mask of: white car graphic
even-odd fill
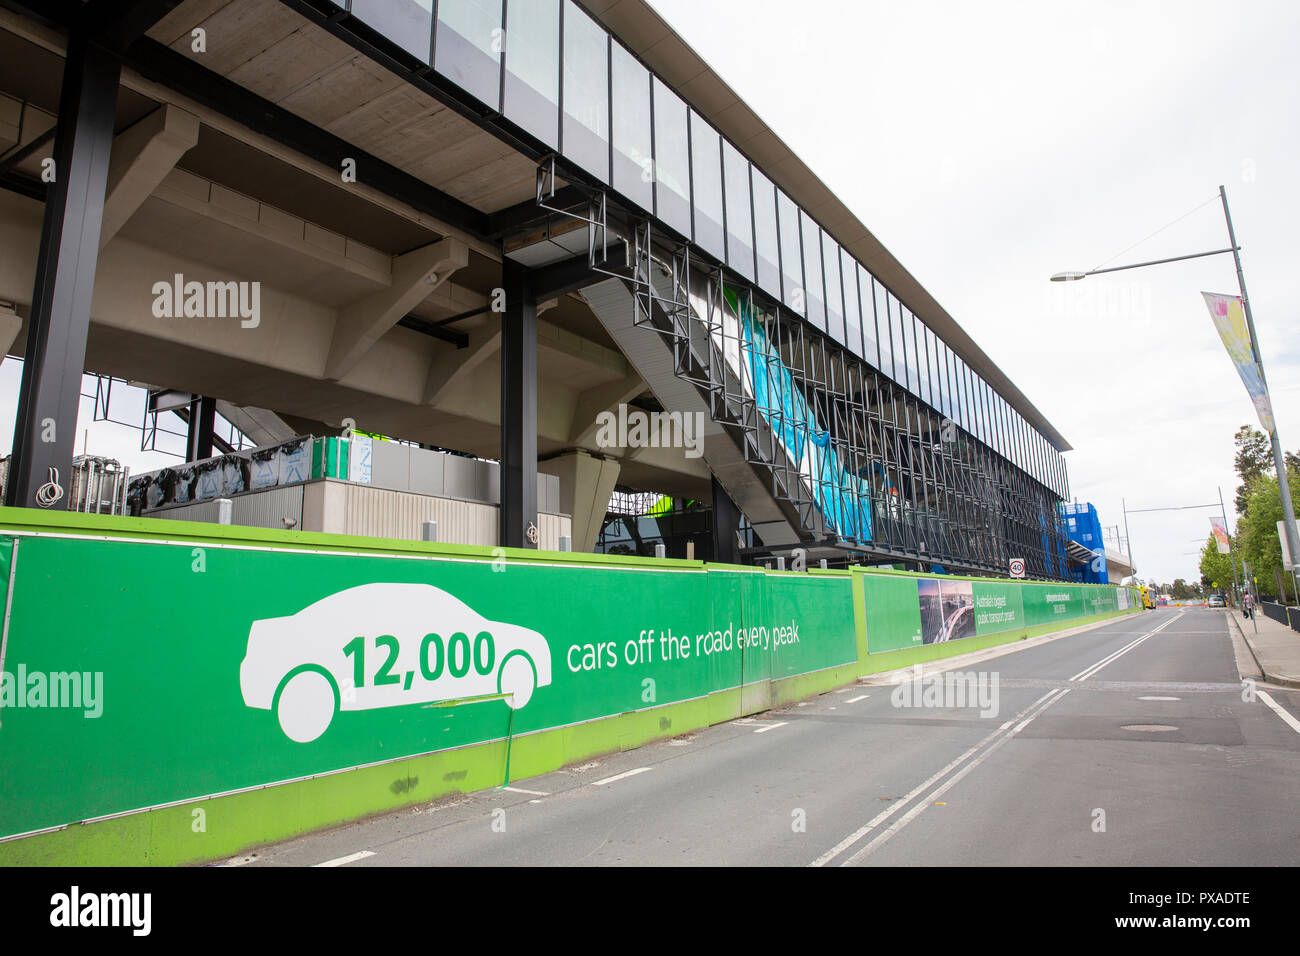
[[[551,684],[550,648],[542,634],[518,625],[489,621],[454,596],[434,586],[422,584],[376,583],[350,588],[325,597],[290,616],[253,621],[240,670],[240,686],[246,706],[275,712],[285,736],[303,744],[317,739],[328,729],[336,712],[362,710],[500,695],[512,710],[526,706],[536,688]]]

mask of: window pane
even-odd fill
[[[903,335],[903,327],[901,315],[901,305],[891,292],[888,296],[888,303],[889,321],[894,362],[894,380],[905,388],[907,387],[907,371],[906,367],[907,357],[906,342]]]
[[[923,327],[915,312],[907,309],[907,341],[911,347],[911,389],[918,398],[922,399],[926,398],[926,386],[922,373],[926,367],[926,349],[921,331]]]
[[[437,71],[486,104],[498,109],[500,101],[501,0],[441,0],[438,4],[438,28],[435,49],[435,66]]]
[[[932,404],[932,399],[930,385],[931,381],[930,368],[930,346],[928,328],[920,319],[916,318],[917,363],[919,378],[919,395],[922,400]]]
[[[560,31],[559,0],[507,0],[504,108],[504,115],[551,147],[558,146],[559,55]]]
[[[956,380],[957,422],[969,432],[968,399],[968,391],[965,373],[965,363],[958,357],[954,356],[954,369]]]
[[[430,62],[430,48],[433,21],[432,6],[433,0],[352,0],[352,14],[426,64]]]
[[[845,312],[846,346],[853,354],[861,356],[863,352],[863,342],[858,283],[857,282],[858,266],[852,256],[845,253],[841,256],[841,275]]]
[[[826,302],[827,330],[835,341],[844,344],[846,340],[844,327],[843,300],[841,281],[840,248],[827,233],[823,232],[822,237],[823,269]]]
[[[873,278],[873,295],[875,302],[875,309],[880,359],[880,370],[892,379],[894,378],[892,325],[889,314],[889,297],[883,285]]]
[[[807,307],[803,279],[802,253],[799,228],[799,210],[783,192],[778,191],[778,205],[781,263],[783,278],[783,302],[800,315],[805,315]]]
[[[687,237],[691,237],[690,180],[687,106],[656,77],[653,81],[654,101],[656,212],[657,217]]]
[[[726,253],[723,220],[723,201],[721,172],[720,136],[699,115],[691,111],[692,183],[693,187],[695,242],[721,260],[725,260]]]
[[[612,184],[614,188],[647,211],[653,210],[653,168],[651,155],[651,121],[649,72],[617,42],[612,47],[612,76],[614,109],[612,130],[613,150]]]
[[[825,304],[824,299],[820,228],[811,218],[801,211],[801,221],[804,261],[805,292],[807,304],[807,318],[817,329],[826,330]]]
[[[570,0],[566,0],[564,16],[564,52],[563,61],[564,85],[563,154],[605,182],[609,181],[609,78],[608,57],[609,37],[602,28]]]
[[[862,345],[859,353],[873,368],[879,368],[880,361],[877,342],[872,276],[859,264],[852,262],[858,277],[858,291],[861,308],[861,317]]]
[[[776,195],[774,185],[755,167],[751,167],[757,259],[757,280],[759,287],[777,299],[781,299],[781,288],[779,240],[776,216]]]
[[[727,263],[741,275],[752,281],[754,277],[754,264],[753,225],[750,201],[750,177],[748,160],[725,139],[722,144],[723,153],[726,208],[727,246]]]

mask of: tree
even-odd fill
[[[1171,596],[1176,600],[1180,601],[1190,599],[1193,593],[1184,578],[1176,578],[1172,584],[1170,590]]]
[[[1270,475],[1277,477],[1270,436],[1250,425],[1242,425],[1234,435],[1234,443],[1237,449],[1234,461],[1234,467],[1241,482],[1236,491],[1234,501],[1237,515],[1245,517],[1251,482],[1256,478]],[[1284,461],[1289,475],[1300,469],[1300,454],[1284,451]]]
[[[1227,592],[1231,589],[1234,577],[1229,555],[1219,553],[1215,536],[1211,532],[1201,553],[1199,568],[1201,573],[1201,583],[1207,590]],[[1229,539],[1234,548],[1238,546],[1238,542]]]
[[[1248,506],[1249,486],[1253,480],[1273,470],[1270,438],[1266,434],[1250,425],[1242,425],[1234,435],[1234,443],[1237,449],[1234,460],[1234,466],[1241,483],[1237,488],[1234,501],[1237,514],[1244,517]]]
[[[1284,590],[1283,598],[1289,602],[1295,602],[1294,581],[1290,573],[1282,570],[1281,547],[1276,525],[1282,518],[1282,505],[1277,479],[1272,476],[1258,476],[1249,484],[1245,511],[1237,526],[1242,558],[1250,564],[1252,576],[1266,594],[1276,590],[1277,571],[1281,571]],[[1300,508],[1300,476],[1294,468],[1288,470],[1293,507]]]

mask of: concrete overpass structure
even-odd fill
[[[574,550],[591,550],[616,486],[713,501],[719,555],[735,559],[734,527],[743,513],[767,546],[822,545],[862,560],[898,560],[985,572],[1004,570],[1007,554],[1027,557],[1034,576],[1061,576],[1054,502],[1065,496],[1064,440],[926,290],[642,0],[494,4],[444,1],[435,14],[410,0],[150,0],[35,3],[2,0],[0,25],[0,344],[26,360],[7,503],[34,505],[53,468],[68,474],[82,369],[203,396],[269,437],[278,418],[336,432],[348,418],[366,430],[501,461],[501,543],[529,547],[525,529],[537,519],[536,470],[561,476],[561,508],[573,518]],[[706,454],[690,458],[679,448],[612,446],[598,437],[597,415],[624,407],[707,412]],[[756,346],[723,341],[750,322],[721,301],[723,285],[771,316],[771,358],[790,379],[785,400],[799,405],[797,433],[754,394],[753,370],[734,357]],[[634,150],[618,140],[641,101],[616,86],[619,68],[639,78],[656,117],[644,195]],[[748,197],[766,182],[783,223],[776,290],[763,281],[766,213]],[[465,25],[525,24],[545,8],[558,18],[516,30],[514,60]],[[685,219],[675,210],[668,133],[684,135]],[[256,283],[256,315],[209,306]],[[558,105],[602,94],[584,81],[607,76],[601,117]],[[190,282],[201,285],[202,315],[186,315]],[[723,177],[700,157],[716,142]],[[835,458],[834,470],[817,463],[809,441]],[[663,126],[680,104],[682,128]],[[736,201],[754,221],[741,230]]]

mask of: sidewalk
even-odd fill
[[[1291,688],[1300,688],[1300,633],[1258,612],[1254,621],[1245,619],[1238,608],[1229,608],[1228,614],[1244,638],[1267,682]],[[1254,628],[1258,623],[1258,634]]]

